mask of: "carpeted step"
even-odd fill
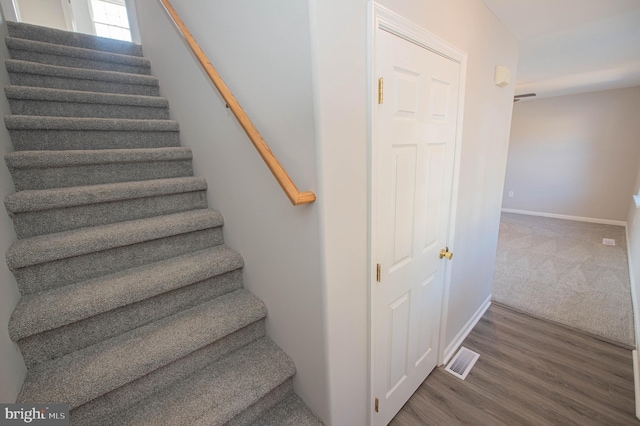
[[[126,95],[92,92],[54,89],[22,86],[7,86],[5,91],[13,115],[64,117],[85,117],[139,119],[169,119],[169,105],[166,98],[152,96]]]
[[[9,35],[12,37],[44,42],[77,47],[108,52],[142,57],[142,46],[129,42],[116,40],[79,33],[70,32],[56,29],[29,24],[7,21]]]
[[[102,276],[215,246],[223,243],[222,229],[223,221],[221,214],[213,210],[203,209],[181,213],[75,230],[29,238],[16,241],[6,253],[7,264],[14,274],[22,294],[26,295],[59,287]]]
[[[60,358],[31,367],[17,401],[41,401],[45,403],[64,402],[75,408],[187,355],[264,318],[267,312],[263,303],[253,295],[245,290],[238,290],[174,315]],[[291,361],[287,358],[290,370],[294,370]],[[262,370],[261,376],[269,376]],[[285,369],[274,366],[274,370]],[[260,363],[255,358],[253,364]]]
[[[242,256],[224,244],[215,247],[128,270],[114,274],[26,296],[21,298],[12,315],[9,324],[9,336],[15,341],[85,319],[127,305],[131,304],[232,271],[243,266]]]
[[[27,367],[61,357],[74,351],[82,349],[131,330],[185,310],[235,290],[242,288],[242,271],[238,269],[188,286],[179,288],[141,301],[45,332],[27,337],[17,342]]]
[[[7,37],[6,42],[11,58],[19,60],[61,66],[138,74],[151,75],[149,59],[137,56],[125,55],[105,52],[44,42],[35,41],[11,37]]]
[[[234,418],[253,406],[260,406],[261,399],[273,399],[273,404],[279,403],[278,398],[270,398],[271,391],[284,397],[291,393],[291,378],[295,373],[295,366],[289,357],[269,339],[265,337],[238,350],[228,356],[148,398],[130,410],[123,412],[116,411],[111,418],[99,424],[154,425],[220,425],[234,422]]]
[[[158,392],[169,387],[183,379],[212,364],[238,349],[266,335],[264,319],[235,332],[224,339],[211,344],[129,383],[87,403],[71,411],[71,422],[75,425],[112,426],[121,422],[111,417],[119,415],[128,408],[139,406],[145,399]]]
[[[312,412],[296,394],[291,395],[267,412],[260,416],[261,417],[252,424],[255,426],[322,426],[323,422]]]
[[[171,120],[134,120],[103,118],[47,117],[12,115],[5,117],[4,121],[12,140],[15,151],[62,150],[88,150],[173,147],[180,146],[179,127],[178,122]]]
[[[191,254],[120,272],[109,276],[72,285],[50,293],[43,292],[23,297],[24,302],[20,301],[20,312],[14,315],[15,329],[21,339],[17,341],[28,367],[57,358],[153,322],[242,288],[242,257],[225,248],[216,250],[207,249]],[[75,299],[92,300],[85,308],[62,305],[63,312],[53,314],[45,309],[34,308],[39,312],[51,314],[53,319],[40,325],[27,310],[46,299],[43,293],[54,294],[53,300],[57,300],[66,295]],[[89,289],[95,291],[95,298],[102,300],[105,306],[99,306],[88,293]],[[128,295],[121,291],[127,285],[134,289],[134,295]],[[116,285],[116,289],[100,289],[101,284]],[[105,294],[115,296],[117,300],[106,300]],[[135,279],[126,284],[127,278]],[[168,280],[174,276],[174,283]],[[56,324],[71,321],[65,325]],[[167,277],[160,276],[163,271]],[[25,333],[32,333],[21,337]]]
[[[5,64],[12,84],[21,86],[44,87],[58,89],[127,94],[150,96],[159,96],[158,81],[156,77],[138,74],[65,67],[11,59],[6,59]]]
[[[176,178],[63,188],[21,191],[8,196],[5,200],[6,210],[12,218],[17,235],[19,239],[82,228],[108,224],[199,209],[207,208],[206,192],[207,186],[206,179],[198,177],[182,177]]]
[[[7,154],[5,160],[13,177],[15,187],[17,191],[28,190],[36,190],[80,186],[192,176],[192,154],[190,148],[173,147],[169,148],[125,149],[84,151],[77,150],[65,151],[18,151]]]

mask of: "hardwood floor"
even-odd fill
[[[510,425],[599,425],[640,425],[640,421],[635,416],[632,356],[631,351],[551,323],[493,304],[464,342],[464,346],[481,355],[464,382],[440,368],[435,369],[389,425],[396,426],[433,425],[443,426],[466,425],[483,426]]]

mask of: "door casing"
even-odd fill
[[[368,411],[369,415],[368,424],[373,425],[375,391],[373,378],[374,330],[372,289],[376,282],[376,221],[377,211],[376,186],[377,142],[376,137],[377,119],[377,98],[378,82],[375,72],[375,33],[377,29],[382,29],[421,47],[446,57],[460,64],[460,83],[458,99],[458,120],[456,126],[456,132],[454,156],[454,165],[449,224],[447,238],[450,249],[455,252],[455,221],[457,208],[460,167],[460,155],[462,143],[462,129],[467,69],[467,54],[419,26],[390,10],[370,0],[368,6],[368,52],[367,79],[369,83],[368,98],[368,113],[369,169],[368,190],[369,194],[368,222],[369,228],[368,245],[369,249],[368,282],[368,296],[369,316],[368,320],[369,336],[369,377],[368,384],[370,397]],[[445,262],[444,281],[438,348],[438,365],[442,365],[445,361],[445,345],[451,273],[454,262]]]

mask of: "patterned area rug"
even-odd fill
[[[625,231],[623,227],[509,213],[502,213],[495,273],[493,285],[493,300],[499,303],[537,317],[563,324],[599,337],[611,342],[633,347],[635,342]],[[603,238],[614,239],[616,246],[603,245]]]

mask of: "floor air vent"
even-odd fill
[[[459,378],[464,380],[471,369],[476,362],[480,355],[462,346],[457,353],[451,360],[445,369],[447,371]]]

